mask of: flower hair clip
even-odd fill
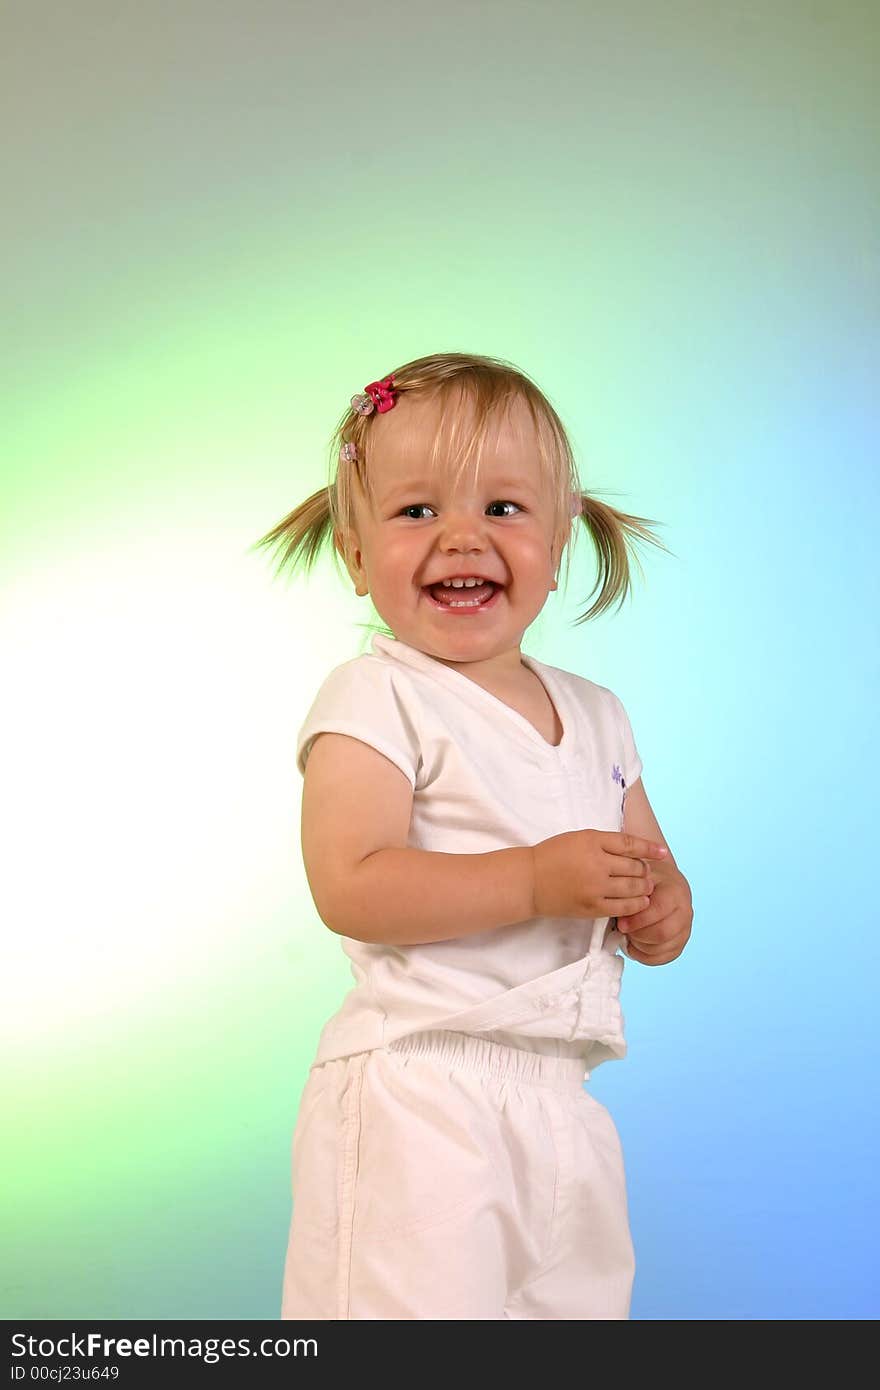
[[[361,416],[368,416],[374,412],[385,413],[394,407],[397,402],[397,391],[394,387],[394,378],[391,374],[385,378],[368,384],[364,389],[364,393],[353,396],[350,403],[355,413]],[[340,449],[340,460],[351,463],[357,462],[358,457],[357,445],[353,442],[345,442]]]
[[[393,374],[381,380],[371,383],[364,388],[364,394],[355,395],[351,399],[351,407],[359,415],[366,416],[372,413],[374,409],[379,413],[384,413],[393,408],[397,401],[397,393],[393,386]]]

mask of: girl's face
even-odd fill
[[[372,506],[356,487],[355,506],[357,526],[347,564],[358,594],[370,594],[379,615],[399,640],[449,663],[493,662],[493,671],[519,664],[519,647],[524,632],[542,610],[550,591],[556,588],[555,572],[561,550],[561,540],[554,548],[552,499],[542,494],[540,464],[529,409],[519,398],[487,438],[478,482],[470,469],[457,484],[451,466],[430,474],[428,442],[439,426],[436,403],[403,395],[392,410],[373,420],[374,500]],[[498,586],[489,606],[474,609],[440,608],[425,587],[444,578],[472,576],[493,580]],[[455,597],[467,598],[471,591],[461,588]]]

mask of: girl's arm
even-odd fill
[[[516,847],[481,853],[455,854],[404,847],[375,850],[356,865],[349,881],[349,894],[332,929],[355,939],[405,945],[458,938],[527,920],[536,915],[532,899],[534,884],[532,848]]]
[[[624,832],[651,840],[661,845],[666,845],[668,854],[662,862],[652,862],[650,866],[652,875],[658,883],[661,879],[684,878],[676,862],[654,814],[640,777],[627,791],[624,809]]]
[[[514,847],[478,854],[450,854],[407,847],[414,791],[400,768],[367,743],[346,735],[325,731],[315,737],[306,763],[302,807],[302,849],[307,878],[320,917],[333,932],[358,940],[404,945],[452,939],[523,921],[535,916],[532,847]]]
[[[656,886],[649,906],[643,910],[618,919],[618,928],[627,936],[626,954],[643,964],[653,966],[670,963],[681,955],[690,937],[694,918],[691,886],[674,860],[669,845],[667,860],[649,865]],[[653,838],[660,844],[666,843],[639,778],[627,791],[624,809],[624,829],[626,833]]]

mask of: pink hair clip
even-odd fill
[[[353,442],[346,442],[341,446],[339,458],[343,461],[352,463],[356,462],[358,457],[356,444]]]

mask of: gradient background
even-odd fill
[[[5,1318],[277,1318],[290,1207],[289,1148],[300,1093],[321,1027],[352,981],[346,959],[313,910],[300,858],[295,735],[326,672],[366,648],[371,614],[323,559],[312,580],[277,581],[252,542],[327,478],[327,440],[351,393],[404,361],[435,351],[473,351],[510,358],[540,381],[570,429],[586,488],[658,522],[672,557],[646,546],[625,609],[574,629],[596,575],[585,535],[578,543],[567,593],[553,594],[523,649],[613,688],[626,704],[644,763],[644,787],[695,896],[694,937],[673,966],[625,968],[629,1058],[596,1070],[590,1087],[614,1114],[625,1148],[638,1267],[631,1316],[641,1319],[851,1319],[877,1316],[877,847],[871,839],[877,740],[878,148],[878,8],[870,3],[489,3],[308,5],[277,0],[84,0],[74,5],[24,0],[2,5],[4,169],[2,474],[3,1087],[6,1256],[0,1301]]]

